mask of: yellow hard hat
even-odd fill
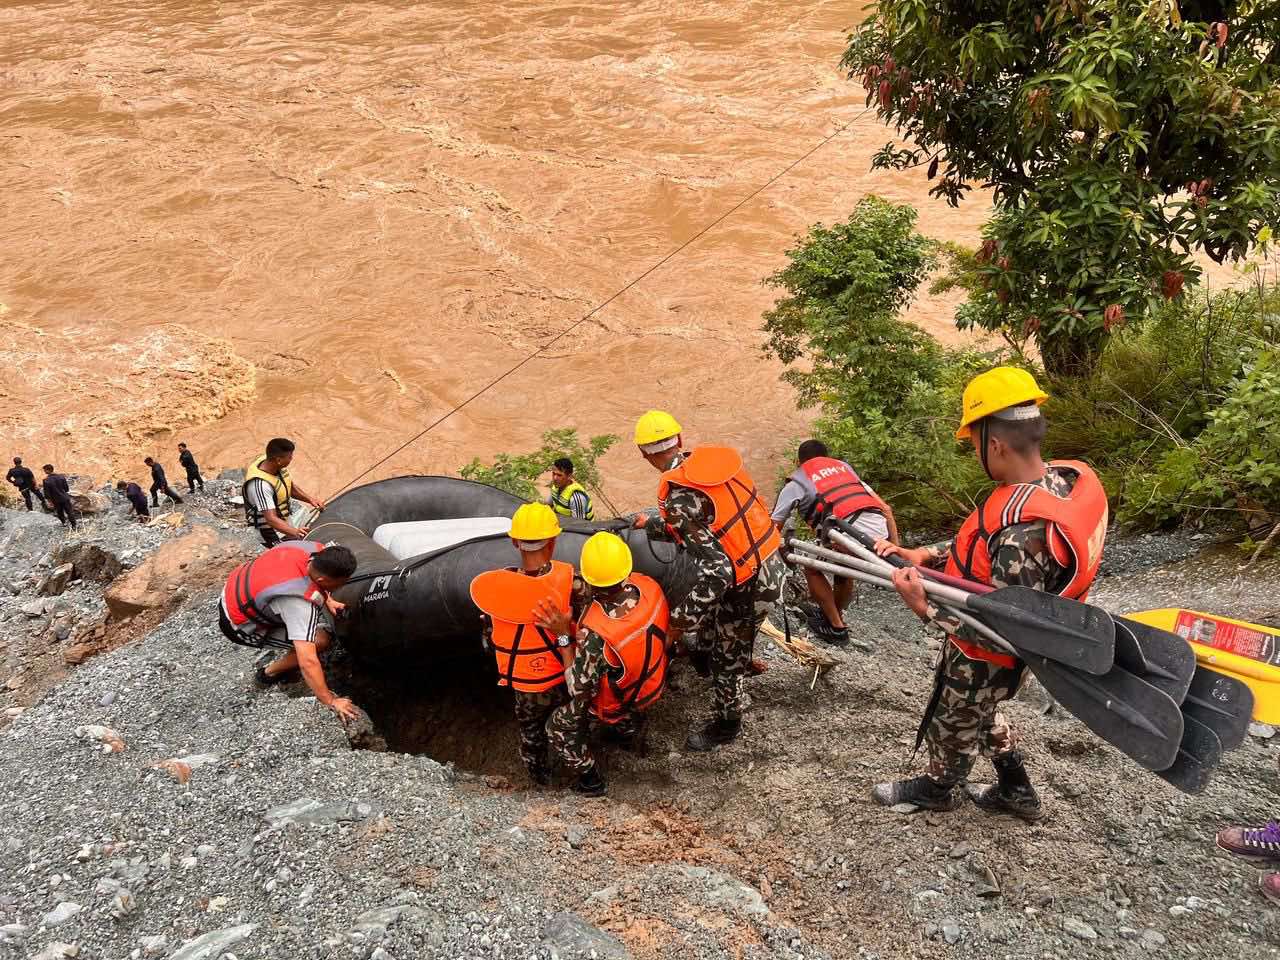
[[[999,411],[1031,402],[1038,406],[1048,399],[1048,395],[1041,389],[1032,375],[1024,369],[1008,366],[1000,366],[980,374],[971,380],[964,390],[961,423],[954,436],[961,441],[970,437],[972,424]]]
[[[580,570],[582,577],[588,584],[598,587],[610,587],[620,583],[631,574],[633,567],[632,554],[626,542],[613,533],[599,532],[590,537],[584,545],[580,561]]]
[[[644,447],[674,438],[681,434],[682,430],[681,426],[668,412],[656,410],[650,410],[643,414],[636,423],[634,441],[637,446]]]
[[[545,503],[527,503],[518,508],[512,518],[510,537],[515,540],[527,542],[537,542],[556,537],[562,532],[554,510]]]

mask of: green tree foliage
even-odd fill
[[[460,470],[460,477],[497,487],[528,501],[546,499],[547,489],[539,485],[539,481],[550,469],[554,461],[562,457],[569,457],[575,464],[575,479],[593,493],[600,494],[602,480],[597,464],[598,459],[619,441],[619,436],[610,434],[593,436],[585,444],[580,441],[576,430],[563,428],[545,432],[542,436],[542,445],[536,450],[520,455],[499,453],[488,466],[476,458]]]
[[[881,494],[890,498],[904,523],[932,526],[967,512],[987,481],[971,452],[953,439],[963,387],[971,375],[994,362],[990,356],[946,350],[931,337],[898,316],[936,261],[933,244],[915,231],[916,212],[870,196],[859,203],[849,220],[832,227],[817,225],[788,254],[789,264],[765,282],[782,291],[782,296],[764,316],[765,350],[789,365],[782,377],[797,389],[800,405],[821,408],[814,433],[826,442],[834,455],[852,462]]]
[[[842,64],[868,88],[868,102],[903,134],[907,145],[888,144],[875,158],[876,167],[925,167],[934,193],[955,204],[974,183],[992,186],[996,206],[973,266],[982,282],[956,316],[959,324],[1035,338],[1048,368],[1063,374],[1090,370],[1109,335],[1129,321],[1145,319],[1200,275],[1193,256],[1200,250],[1219,262],[1246,256],[1263,226],[1276,222],[1280,181],[1280,6],[1273,0],[886,0],[851,38]]]

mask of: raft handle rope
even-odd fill
[[[632,288],[644,280],[700,239],[840,135],[848,130],[873,108],[869,106],[855,117],[837,128],[714,220],[677,246],[614,293],[544,344],[480,388],[329,495],[325,500],[331,500],[349,488],[452,417],[481,396],[510,377]]]

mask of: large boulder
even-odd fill
[[[55,517],[39,511],[13,510],[0,508],[0,556],[7,560],[33,562],[47,551],[55,539],[61,536],[61,526]]]
[[[191,589],[202,587],[222,578],[243,554],[243,548],[236,542],[221,538],[216,530],[199,525],[189,533],[164,544],[137,567],[113,582],[103,593],[112,617],[123,618],[134,616],[147,610],[163,608],[187,593]]]
[[[94,489],[90,478],[71,476],[68,480],[72,502],[77,512],[81,515],[93,515],[105,513],[109,511],[111,504],[110,498],[104,494]]]
[[[39,596],[54,596],[62,594],[66,589],[74,574],[74,566],[70,563],[63,563],[57,567],[39,583],[36,592]]]
[[[107,583],[113,580],[123,572],[124,566],[120,559],[112,552],[94,543],[80,541],[65,543],[53,553],[54,565],[72,564],[75,578],[103,583]]]

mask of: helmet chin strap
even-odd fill
[[[988,457],[988,449],[990,437],[989,432],[989,419],[984,417],[977,422],[979,445],[978,443],[979,458],[984,471],[990,479],[995,480],[992,474],[989,466]]]

